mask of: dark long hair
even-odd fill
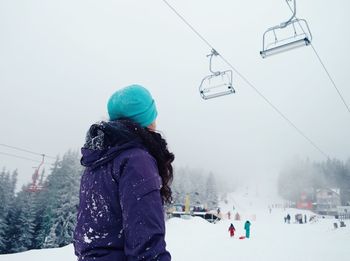
[[[169,152],[166,141],[159,132],[152,131],[147,128],[142,127],[137,123],[128,119],[122,119],[117,121],[121,123],[130,131],[140,138],[143,144],[149,152],[156,160],[160,176],[162,180],[162,187],[160,191],[163,201],[163,203],[171,203],[172,199],[172,192],[170,186],[173,179],[173,168],[171,164],[175,158],[173,153]]]

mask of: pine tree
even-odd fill
[[[9,252],[13,253],[20,252],[32,249],[33,240],[34,236],[35,218],[35,209],[33,204],[35,195],[34,196],[32,192],[28,192],[28,186],[23,186],[21,191],[17,195],[13,205],[10,210],[8,215],[9,229],[7,233],[8,237],[8,248]]]
[[[59,247],[59,243],[58,245],[59,239],[57,237],[57,225],[55,224],[53,225],[52,225],[49,231],[49,233],[45,239],[43,246],[45,248],[55,248]]]
[[[41,182],[42,187],[43,185],[43,190],[40,191],[35,193],[36,197],[34,198],[35,216],[35,222],[34,220],[35,226],[34,231],[35,237],[33,240],[33,247],[34,249],[38,249],[43,248],[44,243],[46,238],[50,231],[51,223],[51,210],[49,207],[49,199],[47,190],[45,187],[45,183]]]
[[[15,198],[15,190],[17,179],[17,171],[14,171],[10,177],[10,172],[3,170],[0,175],[0,203],[1,201],[0,208],[0,253],[3,254],[8,253],[8,231],[11,224],[8,219],[8,216],[12,206],[13,206],[13,202]]]
[[[171,186],[172,189],[173,201],[176,204],[184,204],[184,201],[186,192],[184,187],[184,183],[187,182],[184,180],[185,174],[184,169],[180,168],[179,169],[175,169],[175,173],[173,182]]]
[[[214,176],[213,173],[210,173],[207,179],[206,186],[206,191],[205,196],[206,194],[206,200],[208,208],[211,209],[216,208],[218,205],[218,193],[216,185],[216,181]]]
[[[5,219],[8,211],[5,198],[6,198],[6,187],[7,185],[5,181],[6,172],[4,168],[0,174],[0,202],[2,202],[2,204],[0,204],[0,252],[1,254],[5,253],[6,248],[5,235],[6,237],[7,224]]]
[[[174,203],[184,204],[185,199],[186,195],[190,195],[190,204],[193,206],[205,205],[208,208],[216,208],[218,204],[218,196],[217,183],[215,178],[213,174],[211,173],[208,175],[203,174],[203,172],[199,170],[195,170],[187,168],[180,168],[176,170],[172,187]]]
[[[76,222],[76,216],[79,197],[79,186],[82,169],[79,163],[78,157],[78,153],[70,151],[64,155],[62,160],[55,163],[52,173],[48,176],[47,184],[48,196],[47,194],[48,203],[46,211],[47,216],[46,217],[48,223],[44,226],[49,232],[45,240],[44,247],[60,247],[71,243],[72,241],[74,229]]]

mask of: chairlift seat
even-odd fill
[[[259,52],[263,59],[264,58],[283,52],[287,51],[301,47],[310,45],[311,43],[310,39],[306,37],[305,38],[299,39],[292,42],[287,43],[279,45],[276,46]]]
[[[44,186],[40,185],[33,185],[33,184],[29,186],[27,190],[29,192],[38,192],[44,189]]]
[[[218,72],[214,74],[206,76],[202,81],[199,88],[200,94],[203,99],[210,99],[226,95],[235,93],[235,89],[233,88],[232,81],[232,73],[231,69],[226,71]]]

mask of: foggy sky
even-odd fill
[[[216,174],[232,179],[268,179],[277,173],[285,161],[296,155],[313,160],[325,160],[324,156],[317,151],[286,122],[238,76],[234,73],[234,84],[236,94],[207,101],[201,100],[198,89],[201,80],[209,74],[207,55],[211,50],[173,14],[161,0],[140,1],[94,0],[59,1],[17,0],[0,0],[0,107],[1,115],[0,142],[55,156],[61,155],[69,149],[80,149],[90,124],[107,118],[106,101],[116,89],[136,82],[147,87],[155,98],[159,113],[157,121],[158,128],[167,138],[170,148],[176,155],[175,165],[211,170]],[[285,21],[291,14],[283,0],[250,1],[236,0],[201,1],[197,0],[170,1],[202,35],[276,106],[325,152],[330,156],[344,160],[350,157],[350,114],[342,103],[310,47],[306,47],[263,60],[259,54],[262,43],[262,34],[267,28]],[[297,16],[308,20],[313,36],[313,43],[335,80],[346,101],[350,103],[349,73],[350,19],[347,12],[350,7],[349,1],[343,0],[326,1],[306,0],[297,2],[298,9]],[[11,170],[18,167],[20,182],[28,181],[31,177],[35,163],[0,155],[0,167],[4,166]],[[1,152],[13,153],[39,160],[41,158],[0,147]],[[214,66],[223,70],[228,68],[218,58]]]

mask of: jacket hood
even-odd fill
[[[86,137],[86,141],[81,151],[82,154],[81,163],[84,167],[92,167],[94,168],[114,159],[118,155],[124,151],[133,148],[143,148],[141,141],[136,135],[128,130],[122,123],[117,121],[111,122],[100,122],[92,125],[88,131]]]

